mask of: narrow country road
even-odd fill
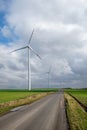
[[[0,130],[67,130],[67,125],[65,113],[64,98],[63,92],[57,92],[59,93],[52,94],[29,105],[26,105],[13,110],[9,113],[1,117],[0,118]]]

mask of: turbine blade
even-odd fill
[[[33,29],[29,39],[28,44],[30,45],[31,40],[34,32],[34,29]]]
[[[40,55],[35,51],[34,50],[33,48],[29,46],[29,47],[36,56],[40,58],[38,59],[41,59]]]
[[[12,53],[16,51],[18,51],[29,47],[27,46],[14,50],[11,52],[9,53]]]

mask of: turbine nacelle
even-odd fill
[[[42,58],[40,56],[30,45],[32,38],[32,37],[34,33],[34,28],[30,36],[29,40],[28,45],[25,46],[12,51],[13,52],[9,52],[11,53],[22,50],[22,49],[26,49],[27,47],[28,51],[28,89],[31,90],[31,80],[30,67],[30,50],[40,59]]]

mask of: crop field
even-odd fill
[[[87,130],[87,114],[76,100],[73,99],[70,95],[66,94],[65,93],[65,97],[67,101],[66,107],[67,109],[67,115],[70,128],[70,130]]]
[[[37,89],[32,89],[32,92],[58,92],[58,88],[35,88]]]
[[[72,95],[76,98],[83,104],[86,106],[87,106],[87,89],[70,89],[65,91]]]
[[[33,89],[33,90],[29,92],[30,91],[24,90],[19,91],[21,90],[1,90],[0,93],[0,103],[5,103],[6,102],[15,100],[25,98],[33,95],[42,94],[44,92],[55,92],[59,90],[57,89]]]
[[[48,95],[49,93],[50,95],[50,91],[52,93],[58,91],[58,89],[33,89],[32,91],[24,90],[0,90],[0,114],[2,114],[9,111],[9,110],[18,106],[25,105],[25,104],[29,104],[43,97]]]
[[[3,92],[5,91],[1,92],[0,93],[0,103],[5,103],[6,102],[15,100],[25,98],[29,96],[38,94],[38,92],[22,92],[18,91],[20,92],[16,92],[12,91],[14,92],[10,91],[6,92],[7,91]]]
[[[27,92],[23,91],[0,91],[0,114],[3,114],[7,112],[11,109],[16,107],[19,106],[31,103],[35,101],[36,100],[40,99],[40,98],[45,96],[48,94],[44,93],[44,94],[40,92],[29,92],[25,91]]]
[[[80,102],[86,106],[87,106],[87,90],[85,89],[66,89],[65,92],[66,106],[67,115],[70,128],[70,130],[87,130],[87,112],[85,112],[82,106],[72,97],[73,96],[80,101]],[[73,95],[71,97],[69,94]]]

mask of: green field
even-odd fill
[[[44,88],[40,89],[36,88],[38,89],[33,89],[29,92],[28,90],[0,90],[0,103],[11,101],[23,98],[33,95],[39,94],[45,92],[56,92],[59,90],[56,88],[52,88],[46,89]]]
[[[9,91],[5,92],[7,91],[1,91],[0,94],[0,103],[5,103],[6,102],[15,100],[25,98],[29,96],[38,94],[38,92],[22,92],[18,91],[20,92]]]
[[[67,110],[66,108],[67,112],[68,120],[69,120],[70,130],[87,130],[87,114],[77,101],[72,97],[73,96],[78,100],[83,104],[86,106],[87,106],[87,89],[67,89],[64,91],[68,94],[65,94],[65,96],[67,103],[67,108],[66,106]],[[70,96],[71,94],[72,96]]]
[[[7,112],[11,109],[16,107],[19,106],[32,103],[33,102],[45,96],[46,96],[51,93],[59,91],[57,90],[59,89],[54,89],[55,88],[51,89],[33,89],[32,91],[24,90],[0,90],[0,114],[3,114]]]
[[[76,100],[69,95],[67,94],[65,94],[66,104],[66,108],[68,120],[70,128],[70,130],[87,130],[87,114]]]
[[[58,88],[35,88],[37,89],[32,89],[32,92],[58,92]]]
[[[87,89],[68,89],[65,91],[72,95],[76,98],[83,104],[86,106],[87,106]]]
[[[43,89],[34,89],[29,92],[30,91],[24,90],[0,90],[0,103],[5,103],[6,102],[15,100],[25,98],[29,96],[34,95],[40,94],[44,92],[55,92],[59,90],[54,88],[53,89],[51,88],[47,89],[41,88]]]

